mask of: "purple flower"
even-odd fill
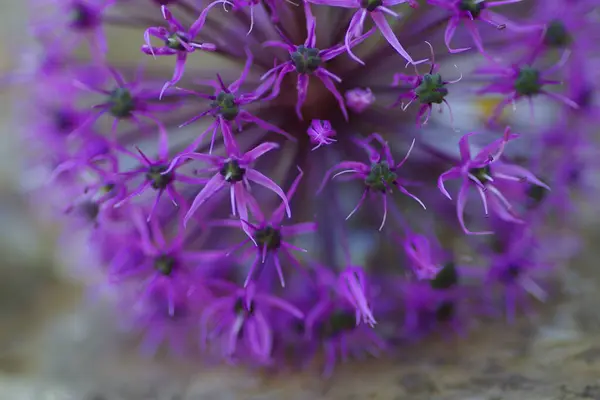
[[[143,69],[139,67],[135,79],[131,82],[126,82],[122,74],[110,67],[106,69],[117,85],[108,89],[103,88],[100,83],[97,84],[77,81],[76,85],[80,88],[87,91],[97,93],[106,96],[105,102],[93,106],[94,111],[91,112],[88,118],[79,125],[79,129],[92,125],[103,115],[108,114],[114,118],[112,126],[112,136],[115,137],[119,123],[124,120],[132,120],[142,129],[143,125],[139,117],[147,118],[158,125],[160,129],[164,129],[161,122],[154,114],[154,112],[175,110],[176,105],[158,104],[151,102],[156,99],[158,92],[154,90],[149,90],[141,86],[143,82]]]
[[[195,290],[192,269],[202,264],[215,262],[224,256],[224,252],[214,251],[189,251],[184,249],[184,243],[183,228],[169,244],[159,224],[154,218],[148,225],[139,210],[134,210],[132,218],[136,228],[137,234],[114,251],[115,255],[110,264],[109,276],[112,283],[117,283],[134,278],[143,277],[143,289],[141,293],[142,299],[153,294],[155,290],[166,290],[167,300],[164,307],[172,317],[175,313],[176,299],[180,293]]]
[[[527,296],[522,295],[529,295],[541,301],[546,301],[548,294],[536,281],[536,275],[550,270],[550,266],[540,260],[537,254],[538,244],[529,228],[513,230],[500,246],[499,251],[492,253],[486,281],[487,285],[493,289],[499,285],[502,289],[505,302],[506,315],[509,322],[513,322],[518,304],[524,302]]]
[[[313,120],[310,126],[307,131],[308,136],[309,135],[311,143],[317,145],[311,149],[315,150],[319,148],[324,145],[329,145],[336,142],[333,138],[336,134],[336,132],[329,121],[317,120]]]
[[[243,341],[244,349],[249,352],[253,360],[261,364],[268,364],[271,360],[274,333],[269,322],[269,317],[273,309],[278,309],[299,319],[304,319],[303,313],[293,305],[281,299],[259,291],[253,284],[245,288],[241,288],[232,283],[224,281],[220,282],[216,281],[212,283],[218,289],[225,292],[225,296],[219,296],[208,305],[207,305],[202,314],[200,323],[201,331],[200,336],[202,348],[206,348],[209,341],[218,340],[221,352],[226,359],[231,360],[240,351],[238,342]]]
[[[242,220],[243,224],[249,228],[250,237],[234,247],[229,253],[239,249],[252,241],[256,247],[256,254],[244,283],[244,287],[248,286],[256,268],[261,264],[272,262],[277,272],[282,287],[286,286],[279,253],[281,252],[298,268],[302,268],[300,263],[291,252],[292,250],[305,252],[307,251],[292,244],[288,240],[296,236],[308,234],[316,232],[318,226],[313,222],[298,223],[287,227],[282,225],[286,204],[284,200],[268,219],[264,216],[256,202],[252,197],[248,197],[248,206],[253,216],[259,221],[255,224]],[[288,202],[290,203],[303,175],[302,170],[292,184],[286,196]],[[211,225],[233,227],[239,227],[239,221],[224,220],[210,223]],[[248,258],[243,255],[243,259]]]
[[[225,124],[229,125],[229,130],[233,129],[232,124],[234,121],[237,125],[240,132],[244,123],[254,123],[264,130],[276,132],[295,142],[295,139],[276,126],[269,123],[259,118],[240,107],[255,102],[260,99],[273,83],[273,79],[268,80],[257,88],[254,92],[238,94],[239,89],[244,84],[252,65],[253,57],[251,52],[246,47],[247,61],[240,77],[228,86],[225,85],[219,74],[217,74],[217,81],[204,82],[214,89],[214,95],[208,95],[190,90],[177,88],[183,92],[192,94],[201,98],[211,100],[210,109],[205,111],[182,124],[180,127],[186,126],[196,121],[209,114],[215,118],[215,121],[188,146],[189,151],[195,150],[200,144],[207,133],[212,130],[211,143],[209,153],[211,153],[214,145],[217,129]]]
[[[140,50],[145,53],[154,57],[176,55],[177,57],[175,69],[172,79],[165,84],[160,93],[161,98],[167,88],[176,84],[180,80],[183,75],[188,54],[197,50],[214,51],[217,47],[211,43],[202,43],[194,40],[204,25],[209,11],[215,6],[221,4],[232,4],[226,0],[216,0],[208,5],[188,30],[172,15],[164,4],[161,9],[164,20],[168,23],[168,28],[162,27],[149,27],[144,33],[144,39],[145,43]],[[151,45],[150,38],[152,35],[165,43],[162,47],[155,47]]]
[[[105,10],[114,4],[116,0],[63,0],[50,2],[42,0],[36,0],[36,10],[42,18],[33,28],[33,34],[46,45],[55,48],[59,48],[71,51],[77,47],[83,39],[89,43],[91,54],[99,61],[103,60],[108,48],[103,26],[103,14]],[[48,7],[49,3],[55,3],[50,5],[56,7],[56,11],[48,16],[48,10],[44,10],[44,6]],[[61,27],[64,31],[56,28]]]
[[[415,64],[416,77],[400,73],[394,74],[392,87],[404,87],[408,86],[409,91],[400,95],[392,107],[401,104],[404,112],[416,99],[421,104],[417,116],[417,126],[420,127],[428,122],[433,108],[433,104],[446,104],[450,113],[451,121],[453,120],[451,107],[445,98],[448,94],[448,90],[445,85],[456,83],[462,79],[462,75],[455,80],[449,81],[443,80],[439,72],[439,65],[435,63],[435,58],[433,48],[429,42],[425,42],[430,46],[432,57],[430,63],[431,66],[429,72],[421,76],[418,71]]]
[[[478,134],[474,132],[464,135],[459,142],[461,160],[460,164],[443,173],[438,180],[438,187],[443,194],[451,200],[451,197],[444,185],[445,181],[451,179],[462,179],[457,199],[457,213],[459,222],[464,232],[470,235],[481,235],[494,233],[489,231],[481,232],[473,232],[466,228],[464,220],[464,213],[467,200],[468,191],[470,187],[475,187],[482,200],[485,214],[488,215],[488,206],[502,219],[518,223],[522,222],[514,212],[512,206],[496,186],[496,181],[527,182],[548,189],[549,187],[524,168],[519,166],[505,163],[499,160],[506,145],[509,141],[519,137],[507,127],[502,138],[495,141],[482,149],[476,156],[472,158],[468,140],[470,136]]]
[[[435,244],[437,243],[431,243],[427,237],[423,235],[415,234],[408,232],[403,242],[403,246],[406,254],[410,262],[410,267],[419,280],[433,280],[443,268],[440,258],[439,250]]]
[[[179,356],[186,356],[189,343],[189,333],[191,328],[197,324],[197,317],[199,300],[207,300],[196,296],[187,294],[185,288],[175,291],[174,295],[168,291],[161,288],[154,291],[141,301],[138,300],[135,309],[128,316],[131,320],[127,321],[131,329],[141,329],[145,331],[140,347],[143,353],[149,356],[154,356],[158,351],[161,344],[166,343],[169,349]]]
[[[366,140],[358,142],[358,145],[364,149],[369,156],[370,165],[361,162],[351,161],[343,161],[332,167],[327,171],[318,192],[322,190],[333,173],[336,172],[332,178],[345,174],[351,174],[351,178],[359,179],[363,180],[365,187],[361,198],[356,206],[346,218],[347,221],[362,205],[370,193],[377,192],[382,194],[384,211],[382,222],[378,230],[383,230],[387,217],[388,203],[387,195],[392,192],[394,187],[404,194],[416,200],[424,209],[426,208],[422,201],[408,191],[402,184],[402,179],[398,176],[397,171],[407,160],[416,140],[413,139],[411,146],[403,160],[396,164],[394,160],[387,142],[377,133],[373,133]],[[372,139],[376,141],[382,146],[383,152],[383,156],[371,146]]]
[[[231,214],[238,215],[242,221],[248,221],[248,198],[252,196],[248,190],[250,181],[266,188],[278,195],[283,200],[288,218],[291,213],[285,193],[275,182],[252,167],[253,163],[266,153],[279,147],[278,143],[265,142],[241,155],[237,144],[226,141],[226,149],[228,156],[224,157],[198,153],[184,153],[174,158],[169,168],[163,174],[169,174],[181,160],[190,159],[202,161],[210,165],[203,172],[215,172],[195,198],[183,221],[185,226],[198,208],[214,195],[229,184],[231,199]],[[249,227],[242,223],[245,232],[252,237]]]
[[[374,95],[370,88],[355,88],[346,92],[345,95],[346,104],[350,110],[356,113],[362,113],[372,105],[376,100]]]
[[[386,14],[398,18],[401,16],[387,7],[408,3],[411,7],[416,8],[417,4],[416,0],[307,0],[308,2],[319,5],[326,5],[345,8],[358,9],[354,14],[351,19],[345,35],[345,49],[352,58],[363,65],[365,63],[352,52],[353,42],[354,38],[360,37],[364,30],[364,25],[367,15],[371,16],[373,22],[387,41],[408,63],[416,64],[399,42],[388,22],[385,17]]]
[[[137,177],[143,177],[142,182],[126,196],[119,201],[115,206],[118,207],[128,202],[133,198],[140,195],[149,189],[155,190],[157,194],[148,216],[149,221],[151,219],[157,207],[162,196],[165,192],[175,206],[185,207],[188,204],[186,198],[178,192],[174,185],[177,181],[188,184],[206,184],[208,179],[191,177],[177,172],[177,170],[182,164],[179,159],[175,159],[171,160],[169,156],[169,144],[168,135],[164,128],[159,128],[159,139],[157,157],[154,161],[150,159],[137,147],[137,154],[118,145],[117,150],[139,161],[140,166],[130,171],[120,173],[119,183],[125,184]]]
[[[478,95],[489,94],[499,94],[505,96],[502,102],[496,107],[490,120],[492,122],[497,120],[506,106],[514,103],[523,98],[527,98],[530,108],[531,116],[533,119],[533,97],[540,95],[544,95],[562,104],[575,109],[579,108],[577,103],[558,93],[548,91],[545,87],[548,85],[559,85],[563,82],[546,78],[560,69],[567,62],[570,52],[565,50],[561,59],[553,66],[543,71],[537,68],[532,65],[539,54],[532,53],[525,57],[522,62],[514,64],[509,67],[497,65],[479,68],[476,73],[490,78],[484,78],[491,80],[490,84],[477,91]]]
[[[452,13],[449,19],[444,36],[445,45],[451,53],[457,53],[469,50],[470,47],[456,49],[451,47],[450,43],[460,22],[464,23],[471,36],[476,47],[482,54],[485,53],[481,36],[476,26],[475,21],[482,21],[499,29],[503,29],[507,28],[516,31],[529,31],[537,29],[537,26],[520,26],[512,22],[499,14],[489,10],[491,8],[522,2],[522,0],[508,0],[496,1],[474,0],[427,0],[429,4],[435,5]]]
[[[482,312],[486,309],[477,306],[477,302],[482,300],[474,298],[474,289],[463,284],[464,278],[481,279],[481,274],[477,271],[458,266],[451,260],[444,263],[436,275],[430,279],[413,282],[405,282],[400,285],[405,312],[402,328],[410,338],[421,338],[423,334],[431,333],[432,329],[440,326],[446,333],[450,327],[451,333],[463,335],[466,331],[466,326],[477,310]]]
[[[317,300],[306,316],[304,327],[306,339],[318,346],[322,343],[325,353],[325,364],[323,375],[328,378],[332,373],[339,355],[344,362],[350,354],[357,356],[364,352],[377,356],[381,350],[387,349],[387,345],[383,339],[378,336],[371,326],[375,322],[369,309],[366,296],[367,292],[364,275],[360,269],[351,267],[347,269],[336,279],[331,275],[331,271],[320,268],[317,272],[322,285]],[[365,323],[361,323],[363,319]]]
[[[307,14],[306,19],[308,35],[303,45],[295,46],[288,38],[281,34],[283,41],[267,41],[262,45],[266,47],[279,47],[289,52],[290,60],[276,66],[263,75],[261,79],[266,79],[273,74],[278,74],[273,86],[272,93],[265,100],[271,100],[277,97],[280,93],[282,81],[286,75],[294,71],[298,74],[297,83],[298,97],[295,110],[299,119],[303,119],[301,109],[307,97],[309,84],[309,77],[313,75],[319,78],[328,91],[335,97],[346,120],[348,116],[343,97],[336,88],[333,81],[341,82],[341,78],[325,69],[322,64],[335,58],[344,53],[346,48],[342,44],[323,50],[316,49],[316,20],[309,11],[310,6],[306,5]],[[360,43],[373,33],[372,29],[365,34],[358,36],[347,43],[346,47],[352,47]]]

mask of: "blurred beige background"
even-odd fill
[[[79,288],[58,276],[53,254],[54,237],[52,229],[34,221],[19,190],[19,167],[18,122],[11,119],[12,109],[10,93],[3,93],[0,111],[0,299],[0,400],[143,400],[279,399],[294,400],[330,399],[449,400],[555,400],[600,399],[600,268],[597,263],[597,252],[586,251],[564,276],[562,290],[565,294],[539,309],[539,314],[510,327],[500,321],[493,326],[482,327],[467,339],[434,339],[402,348],[401,352],[384,360],[359,362],[340,368],[332,380],[323,383],[316,373],[292,374],[285,372],[252,374],[226,367],[207,369],[192,360],[148,360],[137,355],[134,340],[116,330],[109,308],[83,302]],[[8,44],[16,46],[23,27],[22,0],[3,0],[0,16],[0,65],[3,71],[13,65]],[[586,233],[589,243],[595,243],[599,236],[594,224],[594,231]]]

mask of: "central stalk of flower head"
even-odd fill
[[[543,41],[546,46],[557,48],[563,48],[571,44],[572,38],[566,27],[562,21],[555,19],[550,22],[547,26]]]
[[[77,2],[73,3],[69,18],[70,24],[74,29],[81,30],[86,30],[94,27],[98,24],[98,20],[97,13],[88,5],[82,2]]]
[[[189,43],[190,40],[185,33],[181,32],[174,32],[168,36],[165,40],[165,44],[168,48],[179,51],[184,51],[186,50],[182,43]]]
[[[370,12],[374,11],[379,7],[383,5],[383,0],[361,0],[361,7],[365,9]]]
[[[530,96],[534,95],[539,94],[543,85],[540,81],[541,79],[540,73],[538,70],[531,67],[524,67],[520,69],[518,75],[515,81],[514,86],[516,93],[521,96]]]
[[[390,187],[394,185],[397,179],[397,175],[390,167],[386,161],[379,161],[381,162],[371,164],[371,169],[368,175],[364,181],[367,186],[372,190],[381,192],[385,193]]]
[[[468,12],[472,15],[473,18],[479,18],[480,14],[485,8],[485,2],[482,0],[481,1],[475,0],[459,0],[458,7],[461,11]]]
[[[458,283],[458,274],[454,262],[447,262],[443,267],[437,274],[434,279],[431,280],[430,283],[431,288],[435,289],[440,290],[448,289],[454,286]]]
[[[297,46],[296,51],[290,54],[290,57],[298,74],[311,74],[321,66],[322,60],[319,55],[320,50],[316,48],[305,47],[304,45]]]
[[[239,182],[243,180],[247,169],[240,167],[240,166],[238,161],[234,159],[230,159],[223,165],[219,172],[224,178],[226,182],[233,183]]]
[[[216,100],[211,103],[211,107],[218,109],[218,112],[225,120],[230,121],[234,120],[239,114],[239,108],[236,103],[234,94],[221,91],[217,96]]]
[[[271,226],[268,226],[259,230],[255,232],[254,238],[258,245],[260,249],[265,248],[270,251],[278,250],[281,246],[282,238],[280,230],[276,229]]]
[[[489,165],[484,167],[480,168],[473,168],[469,170],[469,173],[475,177],[478,181],[482,183],[486,182],[490,180],[491,172]]]
[[[132,113],[135,109],[135,102],[131,93],[128,89],[120,87],[115,89],[110,93],[108,103],[110,106],[109,110],[110,114],[116,118],[123,118],[130,117]]]
[[[332,313],[319,327],[319,333],[321,338],[334,338],[345,332],[351,331],[356,328],[356,316],[353,312],[337,310]]]
[[[169,276],[172,272],[176,265],[176,261],[173,257],[164,254],[157,257],[154,261],[154,268],[160,273],[165,276]]]
[[[157,190],[162,190],[166,189],[169,184],[174,180],[174,174],[171,170],[169,173],[163,174],[164,172],[168,170],[168,165],[151,165],[146,174],[146,179],[151,182],[152,187]]]
[[[449,92],[440,74],[436,73],[437,74],[426,74],[424,75],[420,84],[415,90],[415,94],[422,105],[423,104],[441,104]]]

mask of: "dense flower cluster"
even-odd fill
[[[92,284],[110,288],[119,298],[119,314],[144,333],[144,349],[154,353],[162,343],[183,354],[198,349],[207,357],[256,366],[301,363],[322,351],[326,373],[330,375],[337,361],[363,354],[380,354],[402,339],[418,339],[434,332],[466,332],[475,322],[504,315],[510,320],[528,298],[547,299],[546,278],[569,257],[557,232],[573,220],[572,194],[585,187],[584,173],[595,163],[583,150],[596,149],[592,133],[600,111],[596,104],[600,17],[598,0],[307,0],[303,3],[277,0],[33,0],[30,29],[35,39],[34,53],[13,77],[28,84],[24,132],[45,183],[33,193],[36,203],[47,203],[65,225],[67,246],[84,237],[90,251],[80,265],[83,276],[101,277]]]

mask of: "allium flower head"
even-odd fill
[[[288,363],[302,364],[324,352],[324,376],[330,376],[337,362],[367,354],[379,356],[404,339],[418,340],[431,333],[462,334],[481,317],[498,316],[503,309],[511,320],[527,294],[543,300],[553,295],[544,281],[559,263],[548,256],[550,248],[568,249],[560,264],[573,254],[550,222],[559,217],[561,232],[577,232],[577,213],[597,197],[594,127],[598,125],[598,2],[594,0],[519,0],[305,0],[301,5],[287,0],[218,0],[209,2],[169,0],[32,0],[30,28],[35,44],[19,38],[13,48],[19,68],[0,78],[1,87],[18,84],[23,103],[15,107],[28,151],[21,187],[32,192],[32,207],[63,222],[61,242],[70,254],[80,254],[74,247],[83,245],[87,252],[77,271],[120,299],[119,319],[143,334],[142,349],[151,356],[163,345],[180,355],[276,369]],[[503,113],[504,107],[527,100],[544,119]],[[471,193],[482,200],[483,212],[468,208]],[[468,229],[489,214],[483,232]],[[498,107],[491,113],[478,114],[484,102]],[[449,104],[453,104],[448,118],[435,115]],[[452,181],[459,183],[453,196]]]

